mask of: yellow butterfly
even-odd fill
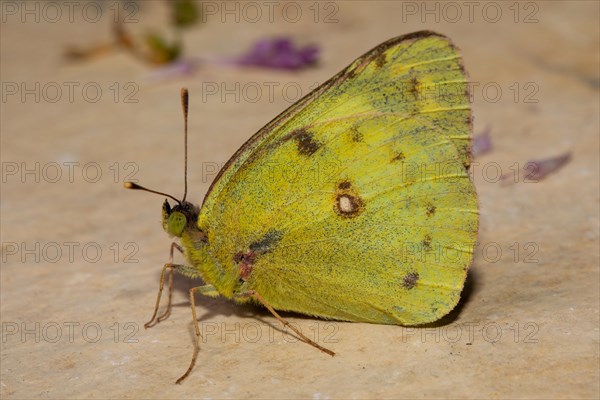
[[[230,298],[240,303],[252,301],[265,305],[282,323],[287,324],[274,310],[292,311],[328,319],[387,324],[416,325],[436,321],[456,306],[470,265],[478,228],[478,210],[475,190],[469,176],[471,133],[471,114],[466,76],[459,53],[446,36],[424,30],[395,38],[378,45],[274,119],[246,142],[225,165],[209,189],[201,206],[167,195],[178,203],[172,207],[166,200],[163,206],[163,226],[170,235],[180,238],[182,246],[172,244],[171,261],[164,266],[154,314],[147,327],[169,316],[171,302],[162,316],[156,318],[166,273],[169,272],[169,294],[172,289],[173,270],[192,278],[200,278],[207,284],[190,290],[196,340],[192,362],[178,383],[190,373],[197,357],[200,336],[194,305],[194,293]],[[188,265],[171,263],[174,248],[184,252]],[[332,355],[332,351],[319,346],[290,326],[308,343]],[[187,89],[182,92],[187,137]],[[128,182],[126,188],[149,190]]]

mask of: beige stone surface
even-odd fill
[[[67,44],[87,44],[108,39],[112,2],[107,2],[98,23],[86,22],[76,7],[73,23],[66,14],[52,24],[53,13],[36,21],[31,15],[11,14],[5,4],[24,7],[22,3],[4,2],[1,35],[1,231],[1,398],[597,398],[599,394],[599,6],[597,2],[476,2],[471,19],[464,3],[384,2],[320,2],[317,23],[312,2],[297,3],[303,12],[297,23],[287,21],[276,11],[270,23],[266,3],[256,2],[264,14],[259,21],[239,2],[240,23],[230,15],[208,15],[206,23],[184,34],[187,53],[199,55],[238,54],[259,38],[286,34],[304,43],[316,42],[323,51],[319,67],[296,73],[206,67],[193,75],[158,82],[147,79],[151,69],[121,52],[80,64],[66,64],[60,54]],[[224,162],[249,136],[290,104],[297,87],[305,93],[367,50],[392,36],[428,28],[449,35],[462,50],[471,79],[478,84],[474,92],[475,132],[490,128],[495,150],[476,159],[474,175],[481,206],[480,243],[461,306],[437,325],[424,328],[329,322],[287,313],[285,317],[338,353],[333,359],[281,332],[276,320],[264,310],[219,299],[197,298],[199,318],[206,335],[196,368],[183,386],[172,383],[187,368],[194,338],[186,290],[197,283],[178,276],[171,318],[149,330],[142,328],[152,311],[160,270],[168,255],[169,240],[160,227],[160,197],[122,190],[122,183],[131,172],[142,184],[179,195],[182,190],[182,141],[179,87],[188,86],[192,95],[190,127],[190,200],[200,203],[214,175],[214,166]],[[504,185],[494,180],[497,170],[512,174],[514,164],[571,151],[572,162],[540,182]],[[162,3],[143,2],[131,29],[165,28]],[[234,89],[239,97],[201,96],[207,83]],[[20,92],[39,83],[39,98]],[[97,102],[91,102],[96,86],[103,91]],[[250,86],[263,89],[257,102]],[[278,82],[270,99],[267,83]],[[325,14],[333,13],[334,23],[324,23]],[[69,100],[68,85],[77,85]],[[56,85],[64,90],[56,99]]]

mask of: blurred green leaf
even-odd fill
[[[176,26],[182,28],[188,27],[193,25],[197,23],[199,18],[200,14],[195,2],[190,0],[177,0],[173,1],[168,2],[172,8],[172,23]]]
[[[164,64],[169,63],[179,58],[182,49],[180,41],[174,41],[173,43],[169,43],[159,35],[152,33],[146,35],[146,44],[148,45],[150,52],[150,61],[157,64]]]

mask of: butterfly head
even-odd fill
[[[194,228],[195,221],[198,219],[199,209],[191,203],[183,201],[177,204],[172,208],[167,199],[166,198],[162,208],[162,225],[164,230],[171,236],[181,237],[186,228],[187,227]]]

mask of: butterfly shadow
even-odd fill
[[[212,320],[216,316],[225,316],[229,317],[234,316],[243,319],[253,319],[268,326],[275,331],[285,334],[290,335],[298,340],[303,341],[289,329],[284,328],[281,323],[273,319],[267,319],[273,316],[266,308],[251,303],[243,304],[238,304],[231,300],[223,297],[212,298],[207,296],[198,295],[195,297],[196,305],[201,305],[207,310],[198,317],[197,322],[200,323]],[[173,291],[183,293],[187,298],[191,288],[202,285],[201,280],[193,280],[179,275],[174,276]],[[285,319],[289,318],[300,319],[313,320],[316,318],[309,316],[293,312],[283,311],[278,311],[278,314]],[[190,308],[189,300],[171,304],[173,308]],[[166,303],[166,293],[162,293],[164,297],[161,302],[161,309],[159,315]],[[189,331],[193,340],[193,329]]]

